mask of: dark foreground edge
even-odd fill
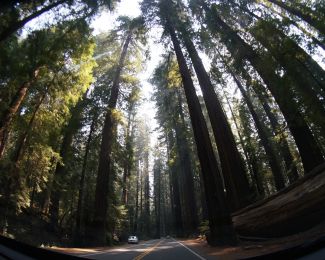
[[[304,243],[304,244],[292,247],[289,247],[285,249],[271,253],[258,256],[245,258],[240,258],[243,259],[258,259],[256,260],[264,259],[268,260],[268,259],[272,260],[277,259],[298,259],[296,258],[307,256],[320,250],[325,248],[325,236],[316,240],[312,240]],[[325,259],[325,256],[321,259]]]
[[[0,245],[1,245],[10,250],[8,250],[0,248],[0,258],[3,257],[6,259],[17,259],[17,255],[16,257],[10,252],[14,251],[19,254],[23,256],[32,258],[37,259],[71,259],[81,259],[80,257],[64,254],[32,246],[3,236],[0,236]]]
[[[13,255],[10,249],[21,256],[37,259],[76,259],[81,259],[80,257],[64,254],[32,246],[0,235],[0,244],[9,250],[4,249],[0,248],[0,258],[2,257],[5,259],[19,259]],[[300,257],[307,256],[317,251],[325,248],[325,235],[324,237],[311,241],[305,243],[301,245],[288,248],[275,252],[258,256],[246,258],[241,259],[267,259],[287,259],[296,259]]]

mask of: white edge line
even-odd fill
[[[206,259],[198,254],[188,247],[182,243],[178,241],[173,238],[172,239],[184,247],[192,253],[202,260],[206,260]]]

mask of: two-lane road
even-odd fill
[[[78,255],[78,256],[90,259],[105,259],[128,260],[132,259],[137,260],[142,260],[140,259],[149,260],[163,259],[174,260],[179,260],[184,259],[188,260],[209,259],[201,255],[201,253],[197,252],[178,241],[171,238],[169,239],[161,239],[151,240],[134,245],[126,245],[128,246],[113,249],[105,250],[99,252],[87,254]]]

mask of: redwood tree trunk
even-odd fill
[[[279,6],[288,12],[298,17],[306,22],[310,25],[317,29],[322,35],[325,35],[325,26],[324,22],[317,19],[318,15],[311,10],[309,10],[309,13],[303,12],[297,8],[292,6],[290,6],[286,3],[279,0],[267,0],[270,2],[275,4]]]
[[[139,176],[140,178],[139,169],[139,162],[137,162],[137,168],[136,173],[137,171],[136,180],[136,200],[135,209],[134,222],[133,233],[136,234],[137,234],[138,230],[138,219],[139,213],[138,215],[139,207]]]
[[[127,53],[128,47],[131,41],[132,31],[130,31],[124,43],[117,68],[115,73],[106,115],[102,132],[102,138],[99,159],[98,174],[96,184],[94,208],[94,217],[92,225],[91,243],[98,245],[106,245],[106,223],[108,206],[109,180],[111,174],[110,169],[111,161],[110,157],[114,138],[114,131],[113,131],[115,123],[114,121],[113,112],[116,107],[118,98],[120,77],[124,64]]]
[[[184,230],[182,218],[182,207],[180,197],[179,185],[178,180],[178,174],[177,169],[175,163],[174,163],[169,170],[169,174],[171,185],[172,192],[171,193],[171,203],[172,211],[174,214],[174,222],[173,220],[174,228],[177,237],[182,237],[184,233]],[[171,151],[175,144],[175,141],[173,135],[171,131],[167,134],[167,147],[168,157],[170,160],[170,155],[172,151]]]
[[[272,141],[270,140],[269,139],[267,131],[260,121],[258,116],[252,103],[249,96],[247,95],[246,91],[239,80],[237,78],[232,71],[229,71],[237,85],[246,103],[251,114],[258,132],[258,134],[260,138],[268,159],[272,172],[272,174],[274,178],[275,186],[277,190],[278,191],[284,188],[285,186],[285,182],[279,160],[277,157],[275,149],[272,146]]]
[[[305,113],[307,114],[309,119],[317,126],[321,129],[321,132],[325,133],[325,113],[324,102],[319,99],[318,95],[322,95],[325,90],[325,71],[299,46],[291,39],[281,32],[273,25],[267,22],[261,21],[251,31],[253,36],[268,49],[273,56],[286,71],[285,75],[291,79],[294,83],[296,94],[303,103],[308,108]]]
[[[279,147],[283,156],[285,163],[286,169],[286,173],[288,177],[290,183],[292,183],[299,178],[298,171],[294,161],[294,159],[291,153],[290,148],[285,136],[280,132],[281,130],[281,126],[272,110],[263,94],[264,93],[261,93],[259,89],[254,88],[258,98],[260,101],[269,120],[274,132],[278,135],[280,139],[279,142]]]
[[[144,167],[143,171],[144,175],[144,215],[143,213],[144,219],[144,231],[147,236],[150,237],[151,233],[150,225],[151,227],[150,218],[150,192],[149,173],[149,153],[146,151],[144,155]]]
[[[37,112],[38,112],[40,107],[43,102],[46,95],[46,93],[44,93],[38,100],[34,110],[25,131],[24,131],[18,139],[17,143],[16,144],[16,148],[11,158],[14,165],[14,166],[11,173],[10,171],[10,177],[9,182],[7,186],[7,192],[6,196],[7,196],[9,201],[11,200],[9,199],[11,194],[19,195],[21,191],[22,176],[21,176],[19,168],[19,163],[23,155],[23,153],[27,140],[29,134],[33,126],[36,116]]]
[[[241,144],[248,167],[251,177],[254,181],[256,186],[256,189],[259,194],[260,195],[264,197],[263,183],[261,181],[260,174],[258,170],[256,157],[255,154],[249,153],[248,152],[244,144],[243,136],[242,135],[239,128],[236,117],[232,108],[228,97],[225,91],[223,86],[223,96],[225,97],[227,104],[232,116],[237,132],[239,139],[240,144]]]
[[[183,111],[182,106],[181,98],[176,88],[173,92],[167,90],[168,94],[164,98],[164,105],[168,112],[171,116],[171,127],[175,130],[176,144],[172,145],[176,147],[177,155],[177,165],[173,165],[173,167],[177,167],[177,179],[181,189],[180,195],[182,198],[183,203],[182,212],[182,216],[184,229],[182,230],[186,231],[186,235],[194,234],[197,230],[198,225],[198,221],[197,210],[193,177],[192,165],[190,156],[189,145],[186,138],[186,129]],[[174,99],[177,104],[173,105],[171,103]],[[174,138],[169,130],[170,138]],[[165,76],[167,77],[168,71]],[[165,86],[166,88],[169,86]]]
[[[288,124],[288,126],[294,138],[300,154],[303,164],[306,173],[310,171],[317,166],[324,162],[322,152],[318,144],[303,117],[294,99],[294,96],[291,90],[287,85],[288,83],[283,81],[275,72],[270,70],[269,66],[264,65],[269,63],[269,59],[263,59],[232,30],[225,22],[220,19],[216,10],[212,9],[206,8],[207,15],[211,17],[209,18],[216,23],[213,24],[209,23],[210,27],[213,31],[221,34],[222,39],[237,62],[242,63],[244,59],[248,60],[260,75],[275,99],[281,110]]]
[[[184,195],[186,211],[187,213],[184,220],[187,224],[186,228],[187,234],[192,234],[197,230],[198,224],[197,209],[195,196],[195,192],[193,178],[193,172],[191,168],[192,167],[191,160],[189,152],[189,146],[185,136],[186,131],[184,125],[180,125],[175,119],[174,121],[174,127],[176,134],[176,146],[179,159],[179,166],[181,170],[180,172],[184,181],[182,184],[184,188]],[[183,108],[179,107],[179,111]]]
[[[36,117],[37,112],[39,111],[40,107],[44,100],[46,96],[46,93],[44,93],[38,100],[33,113],[30,119],[27,127],[23,134],[22,134],[18,140],[15,153],[14,152],[13,161],[16,164],[20,161],[23,151],[25,145],[27,140],[28,135],[32,128]]]
[[[83,245],[83,241],[82,224],[83,207],[84,191],[84,185],[85,181],[86,169],[89,151],[90,150],[90,146],[92,139],[93,132],[95,131],[96,122],[97,118],[97,113],[95,113],[93,117],[92,122],[90,128],[90,130],[86,144],[84,157],[83,160],[82,168],[79,185],[78,198],[76,217],[76,242],[82,245]]]
[[[133,130],[131,134],[131,116],[133,108],[133,105],[131,105],[128,110],[128,119],[125,137],[126,154],[125,157],[123,169],[123,175],[122,194],[122,198],[121,200],[124,205],[127,205],[128,201],[128,179],[130,175],[132,161],[131,163],[132,157],[132,153],[131,155],[129,149],[131,149],[131,138],[132,140]]]
[[[246,8],[244,8],[240,5],[236,4],[231,1],[233,5],[234,5],[258,20],[255,26],[250,31],[253,36],[262,44],[267,48],[278,61],[287,71],[291,78],[296,84],[298,90],[304,93],[300,98],[304,98],[308,97],[311,98],[310,102],[307,101],[308,105],[313,105],[313,95],[317,96],[317,90],[321,95],[325,89],[324,69],[303,49],[293,40],[275,26],[275,24],[270,21],[265,21]],[[319,101],[317,97],[314,98],[317,106],[318,106]],[[308,35],[308,33],[303,28],[299,27],[302,30]],[[315,105],[316,114],[319,112]],[[324,111],[323,107],[320,111]],[[310,34],[309,36],[314,39]]]
[[[249,204],[250,191],[244,164],[237,148],[236,143],[222,106],[215,92],[210,79],[199,56],[193,43],[186,34],[187,33],[182,32],[183,39],[193,64],[201,88],[215,138],[221,163],[222,172],[227,192],[227,197],[231,205],[233,211]]]
[[[0,43],[8,38],[20,29],[29,22],[35,18],[48,11],[62,4],[68,0],[59,0],[59,1],[52,3],[45,7],[35,12],[23,19],[19,21],[17,21],[11,24],[1,32],[0,33]]]
[[[155,161],[154,175],[154,179],[155,187],[154,185],[155,199],[155,227],[156,225],[155,237],[158,239],[160,239],[161,235],[161,191],[162,193],[161,184],[161,165],[160,158],[157,158],[159,159]]]
[[[84,94],[82,99],[80,99],[75,107],[73,108],[71,117],[67,126],[63,130],[63,134],[64,134],[62,142],[60,151],[60,155],[62,159],[63,165],[61,163],[57,163],[54,174],[53,179],[50,195],[50,206],[49,210],[51,223],[53,228],[57,228],[59,219],[59,213],[60,203],[62,191],[62,187],[65,183],[64,179],[66,175],[65,174],[66,170],[65,165],[68,163],[69,155],[74,134],[77,132],[80,127],[81,114],[85,105],[85,101],[87,97],[88,89]]]
[[[305,29],[303,26],[299,25],[299,21],[297,21],[288,17],[286,13],[282,12],[282,10],[278,10],[260,1],[253,1],[256,2],[262,6],[267,9],[269,9],[275,14],[281,17],[286,20],[288,24],[293,25],[311,39],[312,39],[313,43],[325,50],[325,43],[319,40],[315,37],[313,35],[309,30],[309,28]],[[247,8],[240,4],[235,3],[234,0],[230,1],[233,6],[242,10],[258,20],[263,20],[263,19]]]
[[[3,2],[0,7],[0,12],[2,12],[4,13],[10,10],[10,9],[14,9],[17,4],[22,5],[27,4],[25,3],[31,4],[35,5],[34,6],[38,4],[43,4],[45,2],[44,0],[40,3],[40,1],[36,0],[4,0],[1,2]]]
[[[7,138],[6,137],[9,133],[9,127],[13,119],[21,105],[23,101],[24,100],[28,90],[34,81],[37,75],[37,70],[35,70],[33,78],[29,81],[25,82],[21,85],[12,99],[10,104],[8,108],[4,111],[0,120],[0,152],[1,150],[0,156],[0,160],[2,155],[5,148]]]
[[[210,234],[208,237],[209,244],[214,245],[225,245],[236,244],[237,242],[224,191],[221,174],[218,169],[218,166],[209,135],[208,130],[195,89],[193,82],[178,40],[173,27],[171,25],[167,19],[165,26],[171,37],[176,55],[183,83],[191,120],[200,163],[205,187],[209,218]]]

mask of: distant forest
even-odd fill
[[[129,235],[138,235],[141,239],[171,235],[177,237],[205,236],[210,245],[235,245],[241,235],[256,235],[263,223],[251,221],[240,228],[234,217],[247,206],[261,202],[274,194],[308,179],[308,174],[324,164],[325,146],[325,2],[321,0],[186,0],[144,0],[140,2],[142,14],[135,18],[119,16],[114,29],[94,35],[90,26],[93,19],[105,9],[110,16],[116,11],[119,1],[109,0],[3,0],[0,5],[0,234],[35,245],[95,246],[112,244],[126,240]],[[148,40],[152,31],[161,33],[159,44],[164,45],[164,52],[149,78],[158,127],[151,130],[152,123],[144,114],[142,105],[145,101],[139,74],[144,71],[155,47]],[[313,208],[324,203],[324,193],[301,201],[301,210],[284,212],[278,209],[277,214],[298,219]],[[324,211],[319,211],[303,225],[293,223],[297,232],[324,219]],[[279,235],[284,225],[267,232]],[[36,20],[41,22],[28,27],[28,22]],[[151,138],[154,130],[159,139]],[[264,222],[271,215],[264,214]],[[301,188],[302,196],[307,189]]]

